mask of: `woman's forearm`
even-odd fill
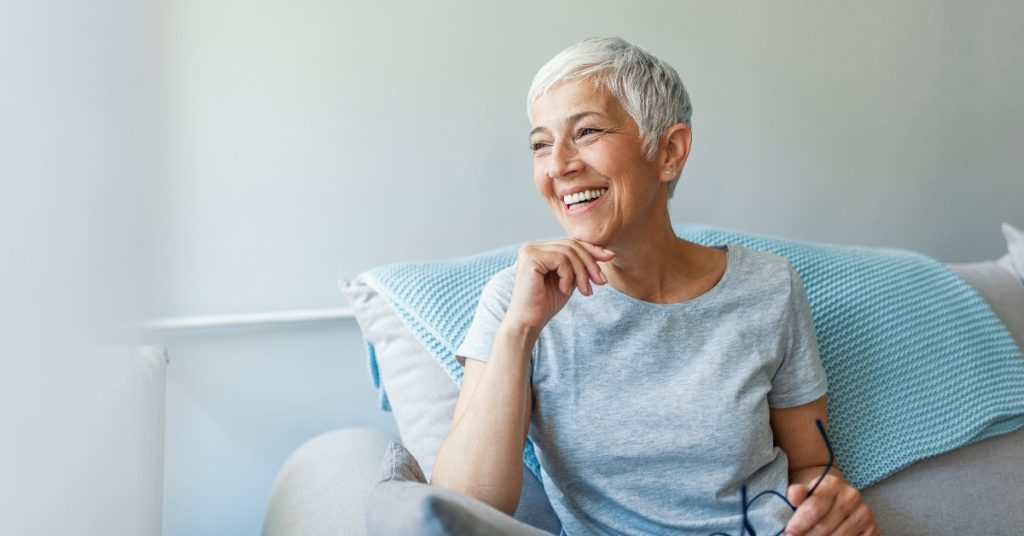
[[[813,466],[791,471],[789,475],[790,484],[803,484],[809,488],[813,486],[822,476],[825,466]],[[828,473],[840,477],[845,481],[845,477],[836,464],[833,464]]]
[[[431,484],[476,498],[512,515],[517,507],[522,487],[522,453],[525,440],[524,432],[530,420],[527,369],[536,335],[529,330],[519,329],[502,324],[496,334],[491,354],[466,409],[453,424],[436,457],[431,476]]]

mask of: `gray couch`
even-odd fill
[[[861,491],[874,511],[884,534],[1024,534],[1024,433],[1024,428],[921,461]],[[389,441],[396,438],[371,428],[346,428],[318,436],[297,449],[282,467],[272,491],[265,518],[264,536],[366,534],[367,494],[379,477],[382,457]],[[361,328],[377,349],[377,355],[403,444],[413,453],[428,477],[436,452],[444,438],[458,391],[446,374],[403,329],[399,321],[370,289],[346,281],[343,288],[354,305]],[[1018,345],[1024,348],[1024,286],[1020,279],[993,262],[947,265],[975,287],[1010,330]],[[515,519],[558,535],[559,525],[539,481],[524,467],[524,487]]]

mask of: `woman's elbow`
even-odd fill
[[[513,482],[506,485],[491,487],[468,487],[446,480],[442,474],[440,478],[436,472],[431,475],[429,485],[449,490],[480,501],[512,517],[517,509],[521,493],[521,489],[517,491]]]
[[[519,495],[522,490],[517,487],[514,492],[510,487],[503,486],[502,488],[491,490],[476,490],[471,494],[468,495],[478,500],[512,516],[519,505]]]

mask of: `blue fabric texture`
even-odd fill
[[[1024,426],[1024,357],[1004,325],[972,287],[941,263],[921,253],[899,249],[811,243],[696,224],[674,225],[677,236],[704,245],[735,243],[787,257],[804,284],[829,385],[829,432],[838,462],[851,485],[862,489],[919,460]],[[469,327],[483,287],[496,272],[513,264],[521,243],[471,256],[441,261],[396,263],[374,268],[356,277],[379,292],[420,342],[426,347],[457,385],[462,385],[462,368],[453,357]],[[374,385],[380,390],[379,406],[390,411],[372,345],[367,343],[368,364]],[[541,480],[540,467],[529,439],[522,454],[526,466]]]

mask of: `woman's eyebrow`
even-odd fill
[[[595,111],[585,111],[574,114],[568,118],[566,122],[569,124],[574,124],[584,118],[593,115],[604,115],[600,113]]]
[[[567,124],[574,124],[584,118],[592,115],[603,116],[600,112],[592,111],[582,111],[574,114],[568,117],[565,122]],[[547,127],[539,126],[530,131],[530,137],[539,132],[546,131]]]

